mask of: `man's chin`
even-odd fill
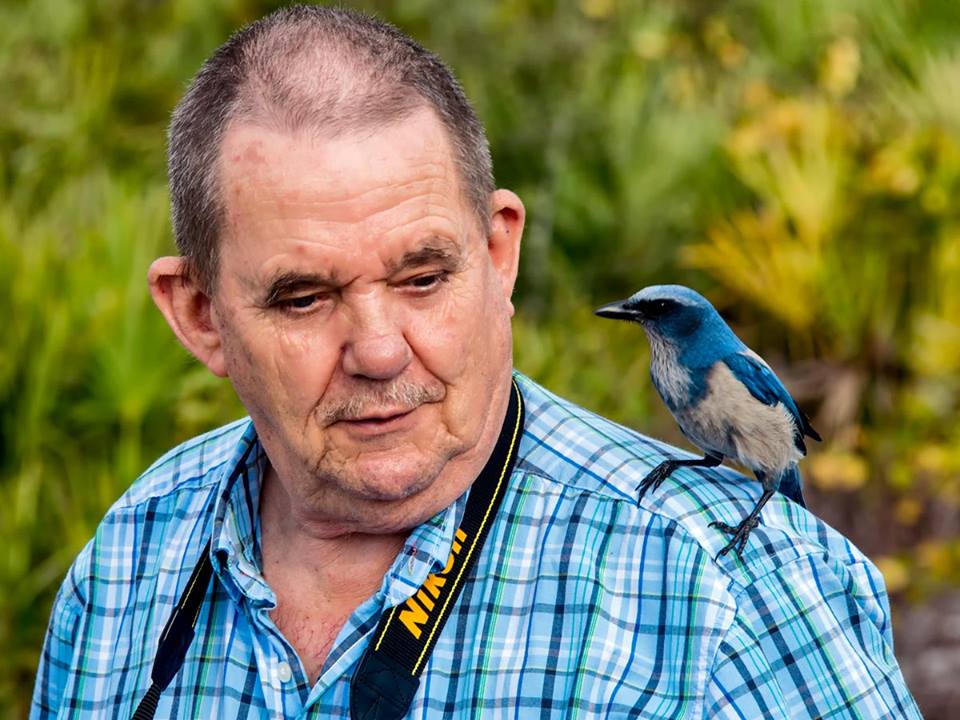
[[[403,480],[392,483],[365,484],[361,487],[360,494],[364,499],[374,502],[391,503],[397,503],[419,495],[429,488],[432,483],[422,478],[417,478],[411,481]]]
[[[424,493],[436,482],[444,465],[444,462],[436,461],[431,463],[419,462],[399,463],[394,459],[383,459],[371,458],[355,462],[350,470],[351,478],[344,478],[342,485],[351,487],[356,494],[364,500],[375,502],[400,502]]]

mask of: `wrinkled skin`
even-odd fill
[[[244,123],[229,128],[221,152],[221,178],[226,211],[218,283],[210,298],[184,274],[180,258],[160,258],[150,270],[152,295],[182,342],[216,374],[228,377],[253,420],[271,464],[263,495],[275,514],[321,538],[352,532],[389,533],[412,527],[449,504],[467,488],[490,454],[505,411],[511,366],[511,300],[523,223],[523,206],[513,193],[499,189],[491,197],[491,233],[484,239],[476,216],[464,200],[444,130],[431,111],[421,110],[404,120],[379,129],[331,138],[312,131],[292,135]]]

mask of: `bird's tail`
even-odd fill
[[[803,507],[806,507],[802,492],[802,482],[797,464],[793,464],[784,471],[780,478],[779,491],[784,495],[797,503]]]

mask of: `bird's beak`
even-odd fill
[[[625,299],[605,305],[599,308],[594,311],[595,315],[605,318],[627,320],[639,320],[639,313],[634,310],[629,310],[624,308]]]

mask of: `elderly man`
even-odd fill
[[[251,417],[186,442],[156,462],[114,506],[70,570],[55,603],[37,679],[32,717],[208,718],[675,717],[918,717],[892,652],[888,606],[878,572],[848,541],[784,498],[773,500],[743,554],[714,559],[727,538],[707,526],[752,505],[754,487],[720,471],[688,470],[637,507],[632,488],[670,449],[555,397],[512,369],[510,317],[525,209],[514,193],[494,189],[485,135],[455,80],[439,60],[390,26],[346,10],[294,6],[239,31],[207,61],[173,115],[168,154],[174,225],[181,256],[156,259],[149,271],[150,292],[180,342],[215,374],[229,378]],[[696,473],[710,473],[716,482],[696,482]]]

